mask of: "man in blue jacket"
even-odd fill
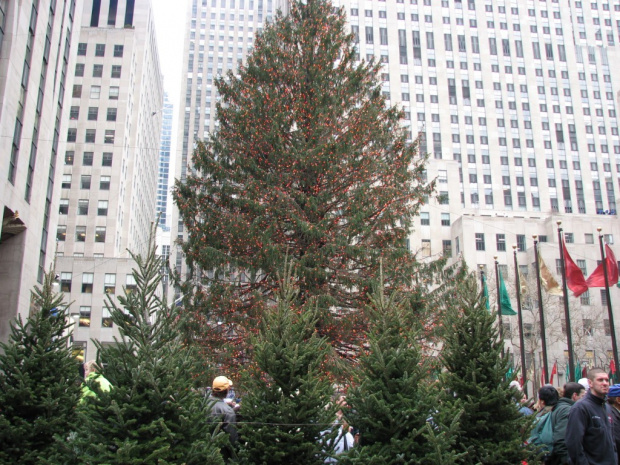
[[[609,389],[609,379],[607,373],[599,368],[593,368],[588,373],[588,381],[590,389],[584,398],[571,407],[566,430],[565,441],[572,465],[616,465],[616,453],[613,435],[611,414],[605,400]]]

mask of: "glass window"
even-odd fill
[[[90,98],[93,99],[99,99],[100,97],[101,87],[99,86],[91,86],[90,91]]]
[[[93,72],[92,77],[98,78],[102,77],[103,71],[103,65],[99,64],[94,64],[93,67]]]
[[[105,242],[106,234],[106,227],[102,226],[97,226],[95,229],[95,242],[97,242],[101,243]]]
[[[67,142],[76,142],[77,134],[77,128],[69,128],[67,132]]]
[[[99,200],[98,203],[98,207],[97,214],[100,216],[107,216],[108,212],[108,201],[106,200]]]
[[[118,100],[119,96],[119,87],[117,86],[110,86],[109,91],[109,99],[112,100]]]
[[[110,188],[110,181],[111,177],[109,176],[101,176],[100,179],[100,190],[109,190]]]
[[[113,154],[114,153],[108,152],[104,152],[102,156],[102,166],[112,166]]]
[[[506,247],[505,234],[496,234],[496,250],[499,251],[506,251]]]
[[[85,56],[87,51],[87,44],[85,43],[78,43],[77,54],[79,56]]]
[[[113,56],[116,57],[123,57],[124,47],[123,45],[114,45],[114,51]]]
[[[86,190],[90,189],[91,185],[91,176],[89,175],[82,175],[81,178],[81,189],[85,189]]]
[[[61,187],[63,189],[70,189],[71,187],[72,175],[70,174],[64,174],[62,178],[62,182]]]
[[[422,212],[420,213],[421,225],[430,225],[430,214],[427,212]]]
[[[57,233],[56,237],[57,241],[65,241],[66,239],[66,233],[67,229],[66,225],[61,225],[57,226]]]
[[[475,233],[475,240],[476,250],[480,251],[484,251],[485,249],[485,244],[484,233]]]
[[[94,129],[87,129],[85,135],[85,143],[95,143],[96,134],[96,130]]]
[[[106,273],[104,279],[105,279],[104,284],[104,292],[107,294],[115,294],[116,279],[116,275],[114,274],[110,274]]]
[[[113,65],[112,67],[111,74],[111,78],[120,78],[121,76],[121,66],[119,65]]]
[[[73,165],[73,164],[75,153],[74,151],[66,151],[65,156],[65,165]]]
[[[107,121],[116,121],[117,117],[117,108],[108,108],[107,111]]]
[[[83,158],[82,165],[85,166],[91,166],[93,165],[94,153],[92,152],[84,152],[83,154]]]
[[[104,44],[96,44],[95,55],[97,57],[101,57],[105,56],[105,51],[106,45]]]
[[[441,225],[444,226],[450,226],[450,214],[448,213],[441,213]]]
[[[59,208],[59,214],[63,214],[64,215],[68,214],[69,208],[69,199],[60,199]]]
[[[88,120],[91,121],[96,121],[98,118],[98,107],[89,107],[88,112]]]
[[[104,143],[109,144],[113,144],[114,142],[115,134],[115,130],[105,130],[104,141]]]
[[[89,200],[87,199],[82,199],[78,200],[78,215],[86,215],[88,214],[89,206]]]
[[[76,226],[75,237],[76,242],[85,242],[86,240],[86,226]],[[89,273],[85,273],[85,275],[87,274]],[[84,292],[84,291],[85,290],[81,291]]]
[[[113,326],[113,322],[111,317],[109,308],[105,307],[102,310],[102,319],[101,324],[102,328],[110,328]]]
[[[82,85],[75,84],[73,87],[72,96],[74,98],[81,98],[82,92]]]
[[[69,117],[70,115],[70,120],[77,120],[79,117],[79,113],[80,107],[78,106],[72,106],[71,105]]]
[[[80,306],[79,325],[81,327],[90,327],[91,319],[91,307],[89,306]]]
[[[71,292],[72,277],[72,273],[68,272],[62,272],[60,278],[60,288],[61,292]]]

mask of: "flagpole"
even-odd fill
[[[613,313],[612,308],[608,273],[607,269],[606,256],[604,246],[604,237],[601,232],[602,228],[598,226],[597,230],[599,234],[599,240],[605,283],[605,288],[610,326],[610,331],[611,335],[613,356],[615,367],[619,366],[617,341]]]
[[[547,349],[546,336],[546,329],[544,315],[542,292],[541,286],[540,273],[539,260],[538,253],[539,255],[538,246],[537,235],[533,235],[534,243],[535,265],[536,271],[539,314],[540,326],[542,353],[543,363],[545,374],[547,377],[548,369]],[[547,380],[545,380],[546,385]]]
[[[499,323],[499,337],[500,337],[502,352],[501,350],[502,358],[504,357],[504,342],[503,333],[502,312],[500,290],[499,274],[497,256],[494,256],[495,271],[497,292],[497,304],[498,310],[497,308]]]
[[[521,366],[523,381],[523,389],[526,396],[527,396],[527,376],[525,368],[525,351],[523,327],[521,300],[520,296],[521,292],[520,278],[519,273],[517,257],[517,245],[513,245],[513,252],[515,269],[515,273],[518,314],[520,348]]]
[[[569,308],[567,284],[565,265],[563,241],[563,228],[561,227],[562,221],[557,221],[556,223],[558,227],[558,238],[560,255],[561,265],[561,270],[563,285],[562,284],[563,289],[564,309],[566,323],[567,341],[569,357],[569,372],[568,381],[576,381],[575,376],[574,357],[572,339],[570,316]]]
[[[484,293],[484,265],[481,264],[479,265],[480,273],[481,287]]]

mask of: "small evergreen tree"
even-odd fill
[[[254,358],[255,368],[245,384],[248,394],[243,400],[241,410],[243,421],[240,425],[241,448],[239,455],[241,464],[288,465],[322,465],[329,454],[329,441],[334,435],[329,432],[335,419],[335,407],[328,407],[333,391],[324,366],[329,353],[329,345],[326,339],[318,336],[315,329],[315,313],[309,310],[302,311],[294,305],[296,292],[288,275],[279,295],[277,307],[270,309],[265,313],[259,335],[254,342]]]
[[[444,390],[443,403],[463,410],[459,425],[458,439],[454,447],[456,452],[465,453],[458,462],[465,464],[507,464],[514,465],[528,459],[529,453],[524,444],[529,435],[532,420],[521,414],[514,399],[514,390],[509,385],[510,379],[506,377],[510,359],[502,357],[503,342],[498,340],[498,332],[495,326],[495,316],[488,311],[477,286],[475,275],[469,275],[462,282],[448,303],[453,308],[445,325],[444,347],[440,356],[446,371],[440,376]]]
[[[70,342],[70,327],[67,321],[67,309],[62,296],[53,292],[54,272],[45,275],[42,287],[36,287],[32,293],[33,313],[24,323],[20,316],[11,326],[9,344],[0,343],[0,464],[38,464],[47,462],[61,463],[65,460],[59,439],[65,437],[75,425],[75,411],[80,391],[78,363],[72,353]]]
[[[99,391],[95,382],[91,385],[98,395],[84,399],[80,415],[82,423],[71,446],[80,461],[92,464],[121,463],[125,465],[136,464],[222,464],[223,460],[219,451],[219,440],[212,434],[213,426],[208,422],[206,401],[202,393],[194,389],[192,378],[196,355],[194,349],[183,344],[178,327],[181,318],[178,307],[170,307],[157,295],[161,281],[161,259],[155,255],[153,240],[146,257],[132,255],[138,267],[133,273],[136,283],[136,289],[118,297],[120,307],[110,299],[108,303],[113,323],[117,326],[121,337],[114,346],[106,346],[96,343],[98,351],[98,364],[104,368],[100,371],[113,385],[109,392]]]
[[[431,380],[432,366],[429,359],[424,359],[420,349],[418,323],[410,308],[395,294],[388,298],[382,291],[383,287],[379,286],[372,297],[367,312],[370,325],[368,336],[368,351],[361,357],[357,381],[358,385],[350,390],[347,399],[350,410],[347,416],[353,426],[359,429],[360,444],[338,462],[344,464],[434,464],[438,465],[453,464],[457,455],[453,449],[459,414],[456,408],[447,410],[440,404],[438,386]]]

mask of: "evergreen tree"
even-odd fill
[[[498,332],[495,326],[495,316],[487,310],[484,300],[478,290],[475,275],[470,275],[460,284],[460,288],[447,303],[452,307],[452,313],[447,320],[441,359],[446,371],[441,376],[444,395],[442,403],[463,410],[455,451],[467,453],[459,460],[464,464],[517,464],[528,459],[529,452],[524,446],[531,428],[531,419],[521,414],[514,399],[514,390],[508,385],[511,380],[507,376],[510,360],[502,357],[503,343],[498,340]]]
[[[331,433],[331,425],[335,419],[335,409],[328,407],[333,391],[325,372],[325,364],[330,351],[328,342],[317,334],[314,325],[314,311],[303,311],[294,305],[296,293],[288,276],[284,282],[276,307],[265,312],[259,335],[254,341],[254,370],[245,384],[247,395],[243,398],[241,410],[242,420],[240,427],[240,464],[287,465],[322,465],[329,452],[329,441],[335,435]]]
[[[371,303],[367,310],[370,323],[367,351],[361,358],[356,386],[350,390],[347,399],[350,410],[347,417],[360,434],[359,444],[348,455],[341,457],[339,464],[454,464],[457,456],[453,448],[460,413],[457,406],[447,409],[439,402],[440,394],[438,384],[432,381],[433,366],[430,359],[423,356],[418,338],[420,323],[405,301],[394,294],[387,298],[379,285],[372,296]]]
[[[363,309],[371,278],[375,276],[382,258],[390,286],[408,285],[416,265],[415,257],[407,250],[406,242],[414,216],[433,186],[423,181],[425,157],[417,157],[417,143],[409,143],[410,131],[402,127],[403,111],[387,106],[377,77],[382,64],[357,61],[356,37],[348,32],[344,10],[335,10],[328,0],[294,0],[287,16],[278,15],[257,39],[246,64],[216,82],[221,99],[217,106],[218,129],[204,142],[198,142],[192,161],[195,172],[176,184],[174,197],[188,231],[188,240],[182,247],[190,267],[210,271],[185,283],[185,295],[193,295],[198,327],[216,321],[224,331],[206,336],[212,352],[222,346],[222,340],[242,343],[247,340],[247,331],[258,327],[262,310],[260,299],[272,298],[279,285],[275,275],[287,255],[295,263],[299,279],[299,299],[304,302],[316,297],[320,311],[316,327],[344,352],[356,343],[353,327],[360,323],[351,313],[344,320],[328,309]]]
[[[146,258],[132,254],[137,266],[133,273],[137,288],[123,296],[118,296],[119,306],[110,298],[108,303],[113,323],[118,328],[121,338],[113,345],[107,346],[97,343],[99,366],[103,367],[100,373],[113,385],[109,392],[101,392],[94,381],[90,386],[98,395],[84,399],[80,411],[81,427],[70,444],[79,461],[91,464],[121,463],[125,465],[136,464],[223,464],[219,448],[222,437],[214,435],[207,417],[208,409],[204,395],[192,387],[196,355],[192,347],[183,344],[178,328],[181,318],[178,307],[170,307],[159,297],[161,280],[161,259],[156,254],[153,239]]]
[[[8,344],[0,343],[0,464],[41,464],[47,460],[58,463],[64,461],[59,439],[65,437],[75,425],[75,410],[79,397],[79,365],[72,353],[70,342],[70,327],[67,321],[67,308],[62,296],[53,292],[54,272],[45,275],[42,287],[36,287],[32,293],[32,314],[24,323],[20,316],[11,326]]]

